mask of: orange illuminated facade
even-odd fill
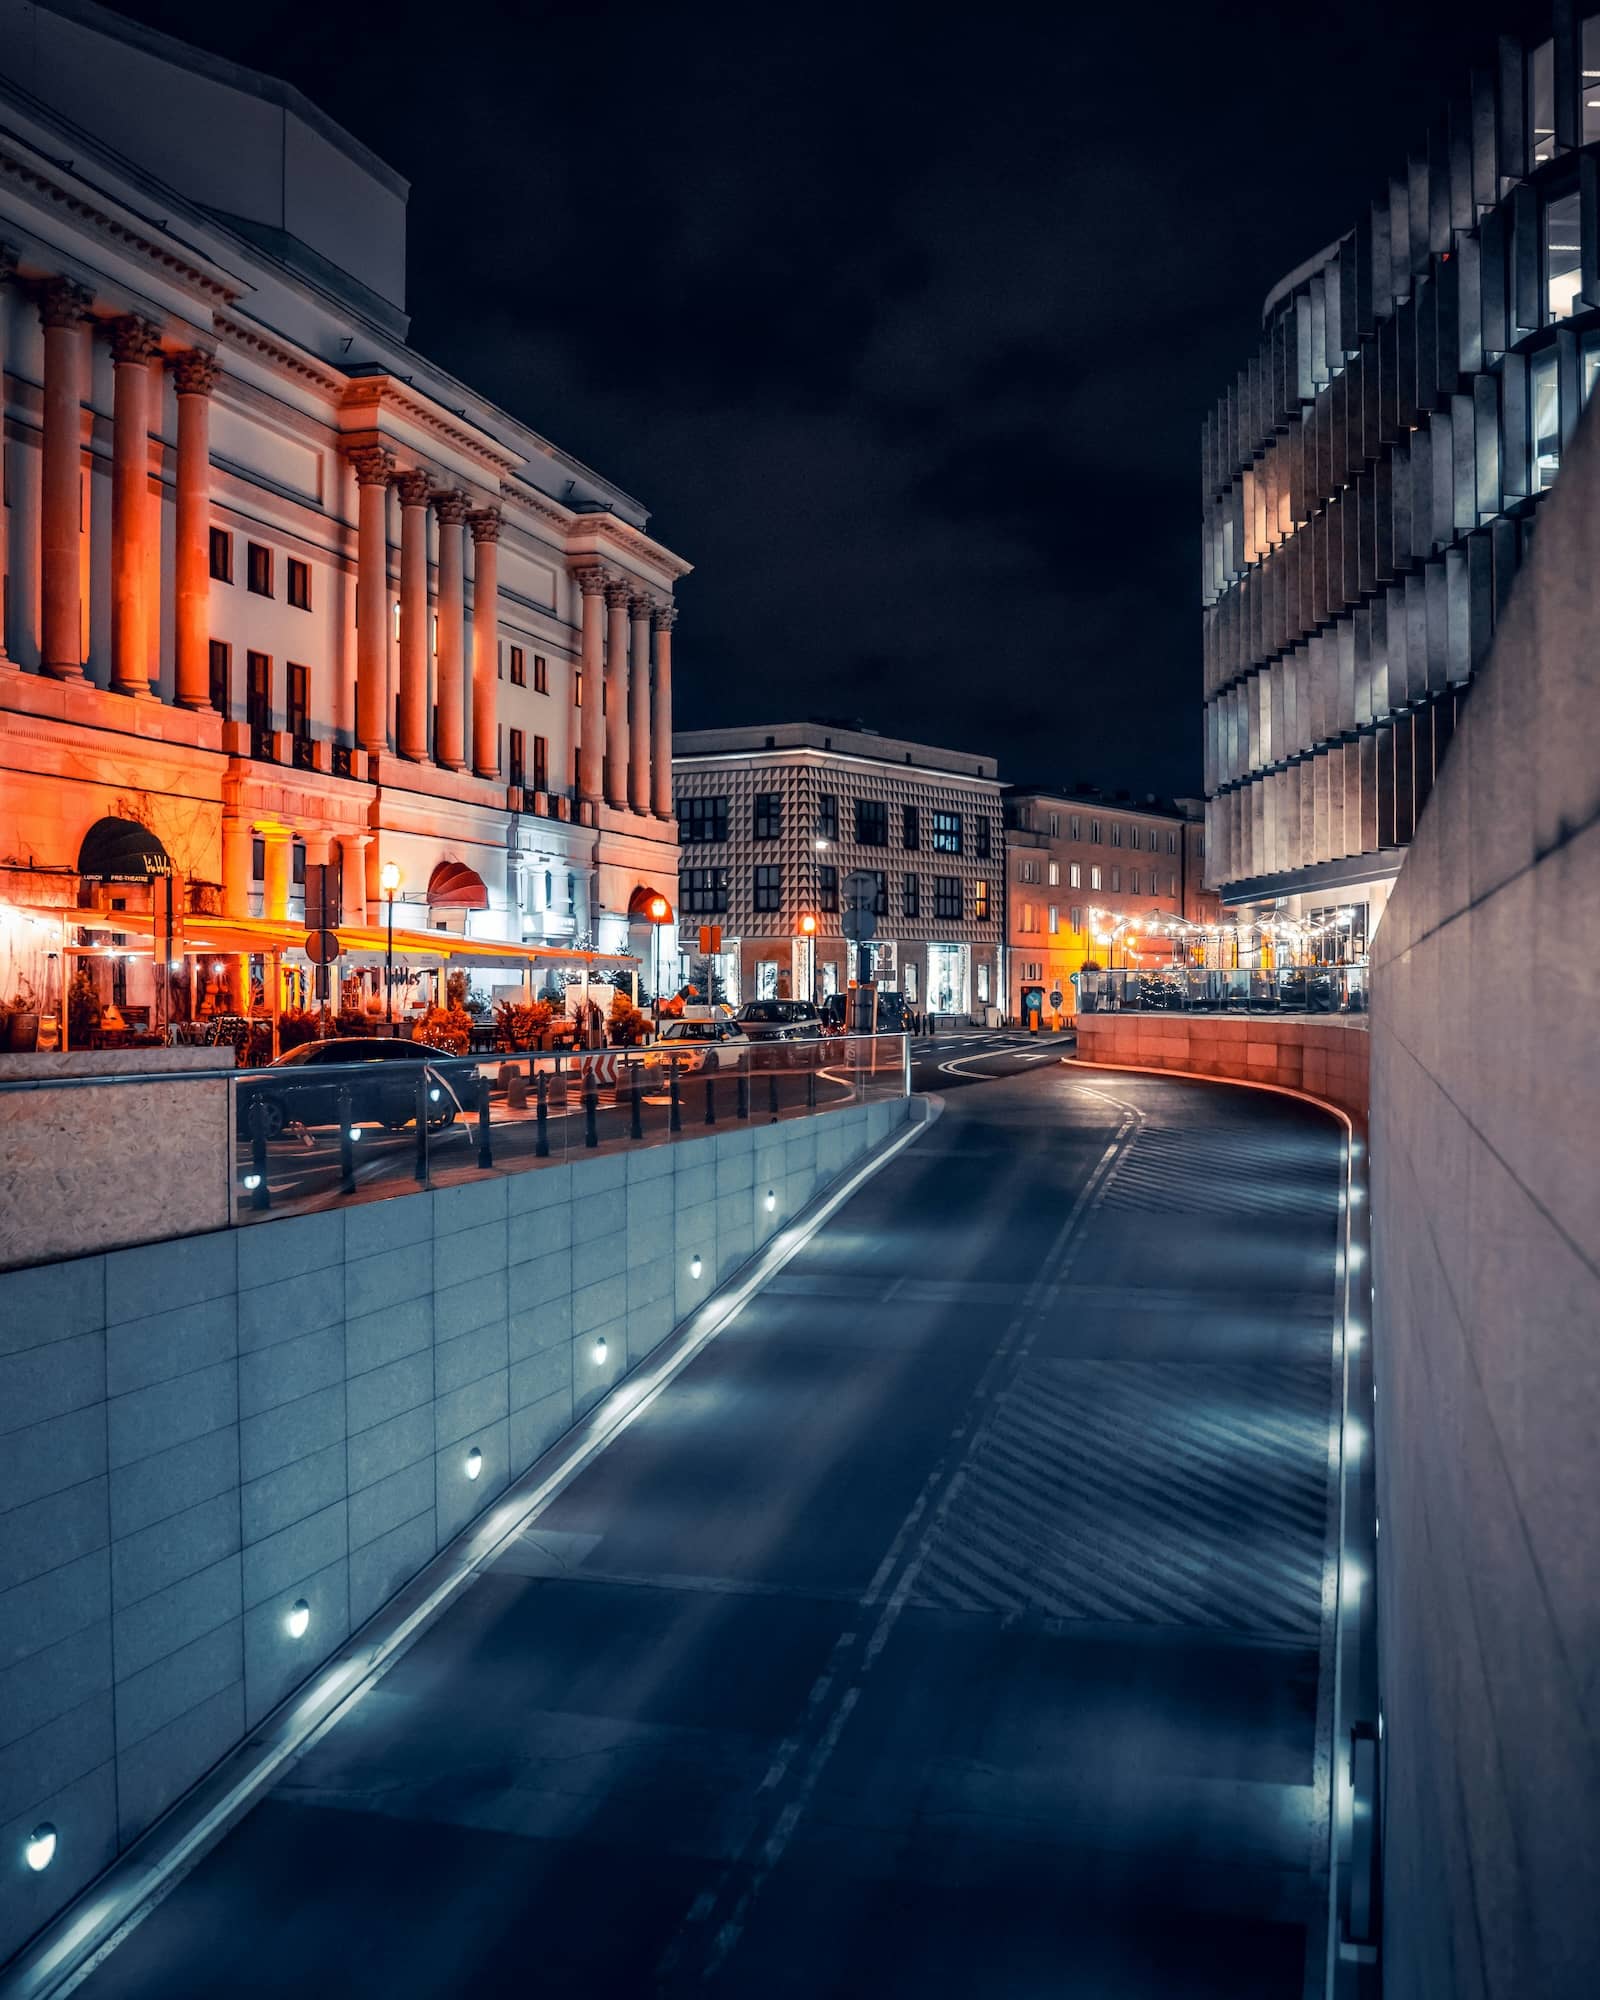
[[[0,586],[0,992],[59,1018],[73,965],[89,964],[103,1003],[161,1014],[247,1005],[267,953],[209,955],[185,946],[207,919],[271,925],[274,943],[319,919],[356,937],[386,914],[385,868],[397,871],[394,920],[406,935],[434,933],[509,947],[511,960],[581,951],[645,958],[652,917],[633,902],[641,885],[670,908],[678,893],[671,760],[673,592],[688,566],[651,536],[640,504],[410,349],[404,305],[405,183],[295,91],[93,9],[80,19],[40,7],[30,32],[0,44]],[[130,866],[107,864],[85,845],[102,821],[129,830]],[[204,135],[229,130],[225,164]]]

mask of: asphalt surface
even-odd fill
[[[1325,1938],[1324,1608],[1339,1144],[1333,1123],[1302,1104],[1257,1093],[1067,1068],[1022,1048],[947,1073],[944,1116],[854,1198],[88,1978],[87,1996],[421,1995],[1072,1996],[1078,2000],[1311,1993]],[[925,1072],[959,1059],[943,1045],[915,1052]]]

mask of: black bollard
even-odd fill
[[[779,1107],[776,1069],[768,1071],[768,1101],[770,1122],[777,1122],[779,1115]]]
[[[477,1108],[479,1135],[478,1144],[478,1164],[481,1170],[491,1168],[493,1163],[490,1122],[490,1086],[488,1078],[480,1074],[477,1087]]]
[[[716,1121],[715,1094],[715,1082],[713,1074],[708,1070],[705,1080],[705,1112],[704,1121],[706,1125],[714,1125]]]
[[[630,1073],[630,1088],[631,1112],[630,1135],[632,1139],[638,1140],[643,1138],[642,1115],[642,1094],[641,1071],[639,1065],[632,1065]]]
[[[748,1063],[749,1059],[747,1053],[741,1053],[737,1081],[737,1117],[743,1121],[748,1121],[750,1110],[750,1099]]]
[[[681,1131],[681,1110],[679,1080],[677,1063],[675,1059],[670,1062],[669,1075],[669,1132],[676,1133]]]
[[[420,1064],[418,1068],[415,1097],[416,1146],[414,1168],[414,1179],[425,1185],[428,1178],[428,1130],[429,1088],[427,1064]]]
[[[270,1207],[270,1192],[267,1180],[267,1157],[262,1105],[258,1098],[250,1105],[249,1120],[251,1139],[251,1178],[255,1185],[250,1189],[252,1207],[263,1211]]]
[[[817,1074],[815,1060],[808,1058],[807,1069],[807,1105],[809,1109],[815,1109],[817,1101]]]
[[[536,1157],[549,1157],[548,1114],[548,1081],[545,1069],[541,1066],[536,1072],[536,1140],[535,1149]]]
[[[595,1148],[599,1143],[596,1122],[599,1096],[597,1083],[591,1070],[586,1073],[583,1085],[583,1102],[585,1125],[585,1148]]]
[[[355,1170],[355,1140],[353,1136],[354,1125],[352,1092],[349,1085],[340,1087],[339,1100],[341,1178],[341,1190],[345,1193],[353,1193],[356,1187]]]

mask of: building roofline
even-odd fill
[[[672,751],[673,766],[693,764],[718,765],[757,760],[810,757],[834,762],[875,766],[889,772],[903,774],[910,772],[968,786],[992,787],[997,791],[1008,791],[1007,782],[995,776],[949,769],[941,766],[906,762],[889,757],[876,757],[847,750],[827,749],[811,744],[788,744],[769,749],[760,745],[745,748],[710,751]]]

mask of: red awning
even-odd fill
[[[460,862],[443,861],[434,869],[430,878],[426,899],[430,908],[461,909],[485,909],[489,907],[489,898],[485,884],[477,872]]]
[[[673,913],[671,901],[651,886],[640,884],[631,893],[628,908],[629,917],[662,924],[673,921]],[[662,906],[658,909],[651,907],[658,903]]]

